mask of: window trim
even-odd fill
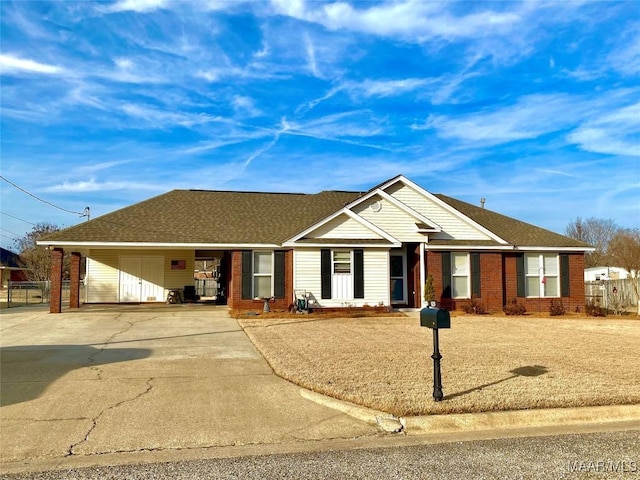
[[[270,277],[270,293],[269,298],[274,296],[274,279],[275,275],[274,272],[275,268],[274,263],[274,259],[275,255],[273,250],[253,250],[251,257],[252,262],[251,269],[251,284],[252,288],[251,293],[253,299],[259,299],[264,298],[256,296],[256,286],[255,282],[257,277]],[[263,254],[268,252],[270,255],[270,271],[268,274],[264,273],[258,273],[255,271],[256,265],[256,254]]]
[[[524,260],[525,298],[561,298],[561,286],[562,276],[560,260],[560,256],[558,253],[538,252],[524,253]],[[545,256],[552,256],[555,257],[556,270],[556,274],[547,274],[545,264]],[[530,278],[538,278],[539,291],[539,295],[530,295],[527,280]],[[538,256],[538,267],[537,272],[530,273],[528,270],[528,263],[527,259],[534,256]],[[548,278],[556,278],[556,291],[552,294],[548,294],[547,289]]]
[[[471,298],[471,272],[470,257],[469,252],[451,252],[451,299],[467,299]],[[454,278],[462,278],[466,278],[466,288],[467,296],[456,296],[454,290],[455,290],[454,285],[455,286]],[[464,254],[466,261],[466,274],[462,275],[453,273],[455,272],[454,264],[455,266],[455,256],[463,256]]]

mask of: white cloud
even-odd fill
[[[101,10],[108,12],[135,11],[136,12],[147,12],[167,7],[171,3],[167,0],[120,0],[115,3],[106,7],[102,7]]]
[[[319,71],[317,66],[314,46],[308,34],[305,34],[305,48],[307,56],[309,70],[314,77],[323,78]]]
[[[585,151],[614,155],[633,156],[640,157],[640,103],[620,108],[608,114],[593,118],[581,125],[566,137],[570,142],[578,144]]]
[[[54,75],[64,73],[64,68],[48,64],[40,63],[30,59],[25,59],[10,55],[0,54],[0,69],[3,73],[10,72],[27,72]]]
[[[424,126],[414,126],[415,129],[436,129],[441,138],[456,138],[461,140],[491,144],[533,138],[562,128],[581,118],[586,107],[568,96],[560,94],[550,95],[532,95],[521,98],[517,103],[497,110],[480,112],[462,117],[430,116]]]
[[[242,114],[243,116],[247,116],[254,117],[260,115],[261,111],[256,107],[254,102],[252,98],[245,96],[239,95],[235,95],[232,99],[231,103],[236,113]]]
[[[120,111],[131,117],[143,120],[146,124],[138,126],[138,128],[165,128],[178,125],[189,128],[198,125],[218,120],[218,117],[213,117],[206,114],[175,112],[167,111],[151,107],[129,103],[125,103],[117,107]],[[132,129],[137,127],[131,125]]]
[[[385,97],[398,95],[415,90],[431,82],[432,81],[427,79],[407,78],[409,79],[391,80],[366,80],[359,84],[352,83],[346,84],[345,88],[352,92],[356,92],[361,94],[366,97]]]
[[[467,38],[486,35],[490,31],[495,31],[505,27],[509,28],[520,21],[520,16],[515,13],[504,13],[487,10],[454,17],[449,11],[448,5],[443,2],[429,2],[414,0],[400,2],[376,3],[368,8],[355,8],[350,4],[343,2],[322,3],[284,0],[273,0],[272,4],[278,13],[299,19],[320,24],[331,30],[343,29],[384,36],[400,36],[405,39],[422,42],[434,37],[453,38]]]
[[[71,193],[81,193],[103,191],[125,190],[140,191],[156,191],[158,188],[154,185],[142,182],[115,181],[97,182],[94,178],[86,181],[66,182],[43,189],[46,192]]]

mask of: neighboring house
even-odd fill
[[[622,280],[631,277],[629,273],[626,269],[618,267],[612,267],[605,266],[601,267],[592,267],[584,269],[584,281],[588,282],[606,280]]]
[[[400,175],[364,192],[325,191],[317,194],[296,194],[186,190],[175,190],[53,234],[37,243],[51,247],[54,263],[52,279],[59,278],[63,250],[72,250],[72,286],[76,283],[80,255],[87,255],[86,302],[163,302],[170,289],[193,285],[195,261],[218,259],[220,280],[225,289],[227,305],[237,309],[261,309],[261,298],[273,297],[272,307],[287,309],[298,295],[305,294],[313,307],[384,306],[418,308],[424,305],[423,290],[427,275],[433,275],[438,300],[445,308],[458,309],[475,298],[494,311],[516,298],[534,308],[547,308],[551,300],[560,299],[572,309],[584,305],[584,253],[593,249],[587,244],[443,195],[432,194]],[[52,302],[51,311],[59,311],[60,306]]]
[[[0,260],[1,288],[8,288],[8,281],[26,281],[27,279],[25,272],[26,268],[23,261],[20,258],[20,256],[10,251],[0,247]]]

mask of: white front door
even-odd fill
[[[120,284],[119,291],[119,302],[123,303],[128,302],[158,302],[164,300],[163,296],[164,290],[163,286],[164,268],[164,257],[148,256],[121,256],[119,263],[120,276],[119,280]]]

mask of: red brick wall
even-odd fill
[[[560,300],[568,312],[580,312],[584,311],[585,298],[584,291],[584,253],[575,253],[569,254],[570,296],[559,298],[531,298],[517,297],[516,268],[516,262],[517,254],[513,253],[504,253],[505,263],[505,303],[511,302],[514,298],[525,306],[528,312],[535,313],[548,313],[553,301],[558,302]]]
[[[497,252],[480,253],[481,296],[478,301],[484,304],[485,308],[489,311],[501,311],[503,304],[503,266],[502,253]]]
[[[262,310],[264,306],[264,302],[260,300],[246,299],[242,299],[242,251],[238,250],[231,252],[231,266],[229,270],[230,275],[229,282],[229,291],[227,301],[228,306],[233,309],[246,310]],[[276,299],[269,303],[270,309],[283,310],[288,310],[293,301],[293,251],[288,249],[285,253],[285,297],[282,299]]]
[[[516,268],[518,254],[514,253],[503,253],[504,271],[503,275],[504,281],[504,302],[507,304],[517,297],[517,266]]]
[[[482,303],[489,312],[497,312],[502,311],[504,305],[515,299],[526,306],[527,311],[534,313],[549,313],[552,301],[557,302],[561,300],[568,312],[583,311],[585,302],[584,289],[584,257],[582,253],[569,254],[570,286],[570,296],[561,298],[531,298],[517,297],[516,253],[501,253],[483,252],[480,257],[481,267],[481,297],[476,300]],[[442,279],[442,256],[441,252],[426,251],[427,265],[426,273],[433,275],[437,301],[439,301],[442,307],[452,310],[461,310],[465,305],[470,304],[471,300],[444,299],[441,297],[443,288]]]
[[[63,265],[63,257],[64,253],[63,249],[55,248],[51,252],[51,264],[50,287],[50,313],[61,313],[62,305],[62,287]]]

